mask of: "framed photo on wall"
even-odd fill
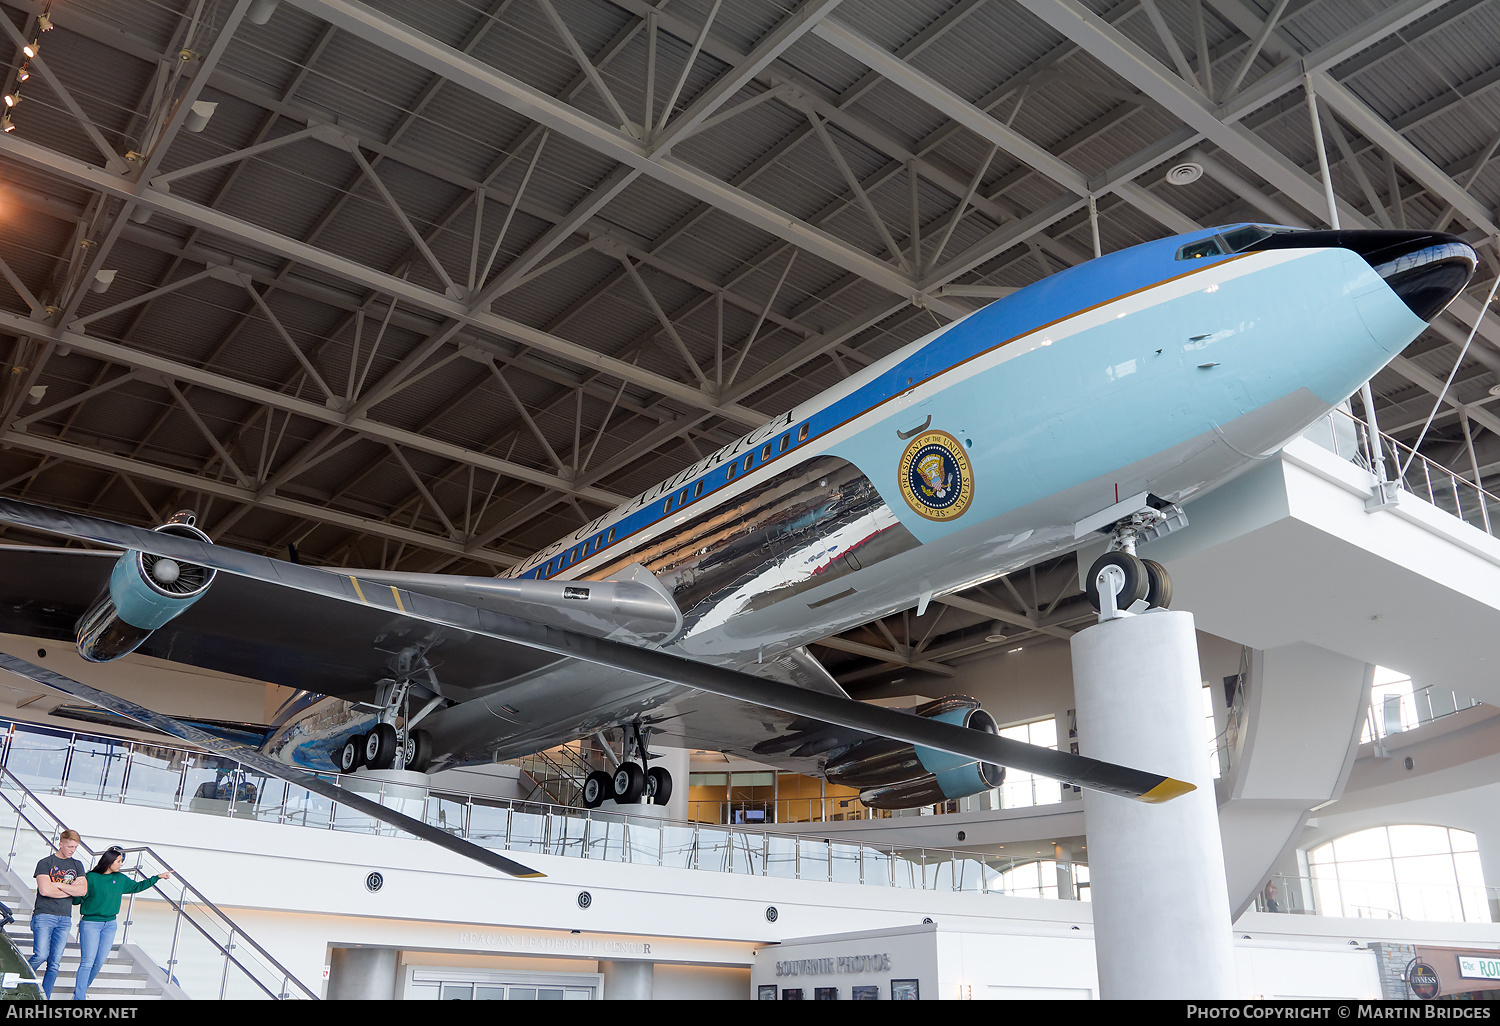
[[[852,999],[857,1000],[878,1000],[879,996],[879,990],[878,986],[856,986],[852,988]]]
[[[891,983],[891,1000],[919,1000],[919,981],[915,979],[893,979]]]
[[[758,987],[757,1000],[777,1000],[777,986],[773,984],[771,985],[761,985]]]

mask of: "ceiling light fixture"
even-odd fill
[[[41,31],[50,31],[54,26],[50,13],[51,3],[49,2],[38,17],[38,26]]]
[[[21,97],[18,91],[10,93],[3,96],[4,104],[8,107],[13,108],[21,102]]]
[[[277,7],[279,0],[252,0],[250,5],[245,15],[245,20],[252,24],[263,25],[267,23]]]
[[[101,294],[107,291],[111,286],[118,272],[118,269],[102,269],[96,273],[94,280],[90,285],[90,291]]]
[[[29,79],[30,75],[28,66],[24,65],[18,70],[18,81],[24,82]]]
[[[38,40],[33,40],[32,42],[23,47],[23,54],[29,59],[33,59],[39,54],[40,44]]]
[[[206,127],[218,106],[218,102],[206,101],[197,101],[192,104],[183,122],[183,126],[188,132],[201,133]]]
[[[0,116],[0,132],[4,132],[8,133],[14,131],[15,127],[8,112]]]

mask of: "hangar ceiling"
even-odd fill
[[[999,295],[1093,256],[1094,205],[1101,251],[1236,219],[1321,227],[1327,212],[1307,100],[1316,93],[1343,227],[1441,227],[1479,242],[1494,239],[1500,178],[1500,0],[318,0],[0,0],[12,130],[0,134],[0,338],[8,367],[0,400],[0,493],[146,525],[188,506],[222,543],[319,564],[491,574],[894,349]],[[951,674],[953,664],[1035,636],[1067,637],[1087,616],[1065,559],[828,640],[820,653],[846,683],[885,681],[904,667]],[[1382,428],[1415,437],[1500,268],[1489,244],[1476,283],[1374,383]],[[1471,430],[1481,475],[1499,469],[1500,324],[1482,323],[1424,451],[1470,471],[1463,430]],[[1205,173],[1179,186],[1167,172],[1191,161]]]

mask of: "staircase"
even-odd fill
[[[152,889],[126,896],[115,945],[88,993],[91,999],[288,998],[317,999],[317,995],[301,983],[188,881],[175,874]],[[0,769],[0,843],[9,842],[0,852],[0,899],[13,909],[17,920],[5,932],[24,956],[33,951],[29,925],[36,890],[30,872],[40,858],[52,851],[64,825],[9,769]],[[138,880],[173,868],[149,847],[125,848],[126,864],[121,871]],[[74,925],[53,992],[54,999],[70,1000],[81,958]],[[74,856],[87,866],[97,861],[97,855],[81,844]]]
[[[131,1000],[186,999],[187,995],[168,981],[164,973],[134,944],[116,944],[89,991],[89,998],[96,1000]],[[11,908],[17,919],[3,931],[25,958],[33,953],[33,941],[29,923],[35,891],[30,881],[17,875],[10,865],[0,865],[0,901]],[[54,999],[69,1000],[75,985],[80,957],[75,925],[64,954],[53,992]]]
[[[581,807],[584,781],[592,771],[605,768],[604,754],[591,746],[584,748],[585,742],[580,742],[580,748],[567,745],[514,760],[516,764],[532,783],[531,792],[524,796],[528,800],[541,799],[556,804],[571,807]]]

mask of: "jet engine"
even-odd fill
[[[860,801],[868,807],[883,809],[905,809],[960,798],[999,786],[1004,781],[1005,767],[976,761],[938,750],[884,738],[874,738],[852,746],[829,760],[825,767],[826,779],[835,784],[861,788]],[[935,700],[917,708],[914,714],[997,735],[996,721],[972,697],[956,695]]]
[[[134,550],[124,552],[114,565],[106,588],[75,626],[79,654],[93,662],[110,662],[134,651],[154,631],[182,613],[204,595],[215,577],[214,569]],[[209,537],[195,526],[196,514],[184,510],[153,530],[209,543]]]

